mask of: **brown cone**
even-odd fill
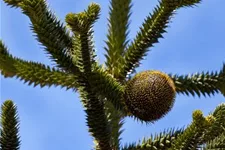
[[[125,91],[125,101],[128,108],[131,113],[138,118],[144,121],[150,121],[152,122],[157,120],[161,118],[169,112],[173,106],[173,105],[175,98],[176,93],[175,88],[175,86],[171,78],[167,75],[158,71],[145,71],[139,73],[133,77],[130,81],[128,81]]]

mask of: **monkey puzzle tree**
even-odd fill
[[[196,149],[202,147],[205,149],[223,148],[225,129],[225,105],[223,104],[217,107],[213,113],[206,117],[204,117],[201,111],[197,110],[193,112],[193,122],[186,129],[170,130],[148,139],[144,139],[142,143],[132,144],[122,147],[120,141],[121,128],[125,117],[132,117],[142,122],[151,123],[160,119],[172,109],[176,93],[204,96],[220,92],[225,96],[225,63],[220,72],[204,72],[191,75],[192,76],[167,74],[154,70],[150,70],[138,73],[132,79],[130,75],[136,73],[135,69],[140,65],[140,62],[147,53],[150,47],[161,38],[170,20],[177,9],[184,7],[190,7],[200,3],[201,0],[162,0],[152,13],[144,21],[139,31],[133,41],[129,42],[127,37],[132,4],[131,0],[111,0],[106,45],[106,62],[105,66],[96,61],[95,49],[93,45],[93,25],[99,17],[100,8],[98,4],[92,3],[88,7],[84,12],[76,13],[69,13],[66,17],[67,26],[65,26],[52,14],[44,0],[2,0],[12,7],[20,8],[24,14],[28,16],[32,24],[31,28],[37,37],[37,40],[43,45],[53,61],[57,64],[54,68],[40,63],[26,61],[11,55],[2,41],[0,43],[0,64],[1,74],[6,78],[15,76],[31,85],[44,87],[53,85],[58,86],[65,87],[79,93],[87,116],[87,125],[91,134],[95,140],[95,149],[104,150],[117,150],[121,149],[126,150],[144,150],[159,149],[178,150]],[[5,132],[4,128],[8,128],[12,125],[7,122],[5,126],[2,123],[2,130]],[[1,141],[6,141],[6,136],[1,136]],[[2,147],[7,143],[1,143]]]

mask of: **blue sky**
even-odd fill
[[[89,135],[86,124],[85,115],[77,93],[73,93],[72,90],[67,91],[58,87],[33,88],[14,78],[10,79],[4,79],[1,75],[1,101],[8,99],[12,99],[16,104],[18,108],[20,120],[20,132],[22,143],[21,150],[75,150],[73,149],[86,150],[91,149],[93,145],[92,139]],[[172,20],[168,29],[168,33],[164,34],[165,39],[160,39],[160,42],[153,47],[144,61],[138,71],[154,69],[169,73],[185,74],[203,71],[219,71],[225,61],[225,43],[224,39],[225,31],[225,17],[224,0],[217,0],[215,1],[205,0],[197,7],[180,9]],[[214,110],[216,106],[225,100],[221,94],[209,97],[188,97],[184,95],[177,95],[175,104],[171,112],[161,120],[152,125],[147,125],[139,123],[128,117],[125,121],[124,128],[125,130],[122,135],[122,144],[129,142],[137,141],[142,138],[171,127],[183,127],[191,122],[192,111],[198,109],[203,110],[205,115]],[[20,9],[13,9],[7,6],[1,0],[1,26],[0,35],[9,49],[12,55],[25,59],[43,63],[49,65],[53,64],[48,57],[42,48],[35,39],[29,28],[30,21],[26,16],[21,13]],[[84,10],[90,2],[95,2],[101,5],[101,16],[94,26],[97,51],[101,63],[105,62],[103,45],[105,46],[104,40],[106,39],[108,10],[109,0],[84,0],[80,1],[72,0],[47,0],[51,8],[55,12],[59,19],[63,21],[66,14],[70,12],[79,12]],[[133,4],[129,38],[132,39],[135,35],[144,19],[153,9],[158,2],[155,0],[133,0]]]

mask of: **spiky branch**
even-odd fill
[[[220,91],[223,95],[225,92],[225,64],[223,64],[223,66],[220,72],[210,72],[212,73],[206,72],[198,73],[190,75],[171,75],[170,73],[170,76],[173,80],[175,84],[177,93],[180,93],[188,95],[190,94],[193,96],[197,95],[200,97],[201,94],[205,95],[203,96],[209,95],[209,96],[219,92]]]
[[[85,73],[90,74],[92,67],[95,63],[95,59],[94,61],[95,56],[94,52],[95,52],[93,44],[92,33],[93,35],[92,27],[94,23],[99,17],[100,9],[99,5],[93,3],[88,6],[87,11],[82,12],[77,14],[69,13],[66,17],[66,21],[68,25],[72,30],[74,34],[74,38],[73,43],[74,43],[73,50],[73,54],[76,55],[75,50],[79,54],[81,54],[77,56],[77,63],[79,64],[80,70],[81,70]]]
[[[225,142],[224,133],[225,135],[225,103],[220,104],[222,105],[217,106],[215,110],[211,115],[214,117],[213,120],[211,120],[213,123],[211,127],[205,132],[201,138],[200,143],[202,144],[206,143],[206,149],[208,149],[213,148],[211,149],[218,148],[224,148],[225,150],[225,145],[223,145]]]
[[[193,6],[202,0],[162,0],[153,13],[146,18],[135,39],[128,45],[128,29],[131,5],[131,0],[111,0],[109,24],[109,32],[107,36],[106,47],[107,68],[105,69],[95,61],[95,52],[92,37],[93,32],[92,28],[94,23],[99,17],[100,7],[96,4],[91,4],[86,11],[76,14],[71,13],[66,16],[66,21],[73,33],[71,37],[65,27],[56,18],[48,8],[45,0],[4,0],[9,6],[21,8],[23,13],[29,17],[32,24],[31,27],[36,36],[38,41],[44,45],[45,49],[53,60],[57,63],[57,67],[63,71],[52,69],[48,66],[38,63],[25,61],[15,57],[8,53],[7,49],[1,41],[0,46],[0,67],[1,73],[6,77],[18,77],[30,84],[43,86],[60,85],[67,88],[78,89],[87,115],[87,123],[90,132],[95,139],[96,143],[95,149],[104,150],[114,149],[117,150],[120,148],[120,135],[122,131],[120,129],[123,123],[122,118],[129,114],[126,106],[124,102],[124,85],[126,82],[125,78],[130,72],[133,73],[140,62],[147,53],[149,48],[161,38],[166,29],[171,18],[179,8]],[[196,149],[200,145],[206,142],[211,142],[207,145],[223,140],[223,134],[225,126],[224,104],[217,108],[213,114],[205,118],[200,110],[193,113],[193,120],[192,124],[182,131],[171,132],[167,134],[160,134],[154,138],[147,139],[137,145],[131,144],[123,149],[181,149],[185,150],[190,149]],[[200,73],[189,76],[170,75],[175,83],[177,92],[182,93],[195,95],[206,94],[210,95],[219,92],[225,95],[225,65],[219,73]]]
[[[223,133],[219,136],[212,140],[208,142],[207,143],[206,147],[203,148],[203,150],[224,150],[225,148],[225,132]]]
[[[110,8],[109,17],[108,22],[109,20],[108,26],[109,30],[108,28],[107,42],[106,40],[107,47],[105,47],[107,54],[105,55],[107,60],[106,63],[107,69],[114,77],[119,78],[120,71],[119,69],[119,65],[122,64],[123,59],[122,57],[124,53],[124,51],[128,43],[128,38],[129,20],[131,13],[131,6],[132,8],[131,0],[111,0],[110,3]]]
[[[112,149],[115,150],[119,150],[121,146],[121,137],[120,137],[123,131],[123,129],[121,129],[124,123],[123,113],[115,109],[114,105],[109,101],[105,101],[105,111],[107,118],[107,119],[109,122],[111,126],[111,137],[110,142],[112,146]]]
[[[83,16],[87,21],[82,24],[86,26],[82,28],[87,31],[85,36],[82,31],[82,36],[75,34],[71,38],[66,30],[66,29],[56,18],[48,9],[46,2],[43,0],[35,0],[31,1],[23,0],[3,0],[9,5],[15,7],[20,7],[23,11],[30,19],[32,23],[32,28],[36,35],[38,40],[45,46],[47,51],[57,63],[61,69],[65,70],[66,72],[71,73],[78,77],[79,77],[79,85],[83,85],[83,80],[82,68],[84,68],[83,63],[88,63],[89,60],[89,65],[95,62],[94,59],[95,56],[92,41],[92,30],[86,30],[87,28],[91,29],[92,26],[96,19],[98,19],[99,8],[95,5],[89,5],[93,8],[87,10]],[[100,86],[105,88],[112,92],[114,96],[119,95],[117,91],[113,91],[116,89],[107,78],[102,78],[101,81],[105,84]],[[114,99],[111,101],[116,101],[117,96],[114,98],[107,95],[100,90],[98,93],[103,97],[107,96],[108,99]],[[32,83],[38,82],[43,84],[44,87],[44,82],[47,82],[46,80],[41,82],[36,80],[35,81],[30,78],[26,78],[26,81]],[[81,51],[81,46],[83,50],[88,43],[90,56],[84,51]],[[103,77],[101,72],[95,71],[95,77]],[[111,77],[110,81],[116,81],[110,75],[106,75],[106,71],[104,77]],[[54,80],[62,81],[62,78],[56,78],[52,74]],[[69,73],[67,81],[73,78]],[[2,73],[6,74],[10,74],[10,72],[6,72],[1,69]],[[72,83],[77,87],[74,83],[78,81],[68,81]],[[47,69],[45,73],[49,75],[49,71]],[[51,83],[46,83],[46,85],[51,85]],[[94,83],[95,87],[96,86],[100,85]],[[9,61],[6,65],[10,65]],[[18,70],[17,74],[21,73]],[[72,88],[71,84],[68,86]],[[91,57],[87,59],[85,57]],[[5,64],[1,64],[2,67]],[[118,83],[114,84],[118,86]],[[83,60],[82,56],[85,58]],[[44,68],[49,68],[48,66]],[[32,68],[32,65],[29,67]],[[68,82],[65,83],[68,85]],[[82,25],[78,25],[81,27]],[[77,31],[81,31],[80,29]]]
[[[224,137],[225,127],[225,105],[224,103],[216,107],[213,113],[207,116],[208,117],[203,117],[202,112],[199,110],[194,111],[193,114],[193,122],[185,129],[170,130],[167,132],[160,133],[155,135],[156,136],[151,136],[151,138],[147,139],[146,138],[137,144],[133,143],[126,146],[124,146],[122,150],[153,150],[157,149],[164,150],[188,150],[200,148],[202,145],[207,144],[206,148],[207,146],[208,150],[210,146],[213,146],[220,145],[216,148],[225,148],[221,142],[222,141],[224,140],[223,135]]]
[[[77,51],[79,55],[77,62],[79,65],[80,70],[84,73],[83,81],[84,85],[79,88],[79,91],[81,95],[87,116],[87,124],[89,128],[89,131],[95,139],[96,143],[95,148],[101,150],[108,150],[113,148],[110,142],[111,132],[111,127],[107,118],[105,114],[104,102],[99,99],[93,90],[95,85],[92,86],[90,78],[94,75],[92,75],[94,65],[97,65],[95,61],[93,56],[94,52],[91,40],[91,29],[94,23],[98,18],[99,13],[100,9],[99,5],[93,3],[89,5],[87,11],[76,14],[71,13],[66,16],[66,21],[68,25],[72,30],[74,34],[74,46],[76,47],[72,48]]]
[[[111,149],[110,141],[111,131],[110,125],[105,114],[104,105],[104,103],[98,99],[97,99],[95,95],[90,89],[91,89],[90,85],[86,84],[84,87],[80,87],[79,91],[80,91],[81,98],[82,98],[85,109],[85,111],[87,115],[87,124],[89,128],[89,131],[93,137],[94,137],[96,142],[97,142],[95,146],[96,150],[107,150]]]
[[[54,68],[50,68],[50,67],[43,64],[30,61],[26,61],[22,59],[14,57],[9,53],[6,47],[2,41],[0,41],[0,66],[1,74],[2,74],[6,77],[15,77],[19,78],[25,82],[26,83],[27,81],[29,85],[34,84],[34,87],[38,85],[40,85],[40,87],[49,86],[49,87],[53,85],[57,86],[66,87],[66,89],[70,89],[77,90],[79,84],[78,83],[78,77],[72,74],[62,72]]]
[[[44,46],[47,53],[50,54],[50,58],[56,62],[57,67],[58,67],[69,72],[73,72],[74,74],[79,75],[79,69],[75,66],[73,64],[72,58],[68,55],[70,52],[72,45],[72,39],[69,35],[69,33],[60,21],[57,20],[55,15],[50,11],[47,5],[45,0],[31,0],[33,1],[27,0],[4,0],[7,4],[15,7],[19,7],[21,8],[23,13],[28,16],[32,24],[31,29],[35,34],[37,38],[36,39]]]
[[[148,150],[152,150],[156,149],[165,150],[171,147],[173,141],[177,139],[178,135],[182,134],[184,131],[184,129],[168,129],[170,130],[165,130],[162,132],[153,136],[152,134],[150,138],[144,138],[141,143],[136,144],[134,143],[126,146],[121,150]]]
[[[129,72],[133,72],[136,67],[139,66],[141,60],[146,56],[148,51],[149,51],[148,48],[153,46],[154,43],[158,43],[159,38],[162,38],[163,36],[162,34],[166,32],[165,28],[166,29],[170,20],[175,13],[175,9],[176,10],[183,7],[189,7],[195,5],[201,1],[199,0],[181,0],[177,1],[169,0],[162,0],[159,5],[155,7],[153,14],[150,14],[144,21],[134,40],[127,46],[126,51],[124,55],[124,62],[123,62],[117,66],[120,66],[121,74],[119,74],[125,78],[126,76]]]
[[[106,45],[105,49],[106,51],[106,55],[105,53],[106,60],[107,72],[111,74],[114,78],[119,79],[120,77],[118,76],[120,71],[118,66],[118,62],[123,60],[122,56],[127,45],[128,41],[127,39],[129,26],[129,20],[131,13],[131,0],[110,0],[108,26],[108,31]],[[116,94],[118,98],[114,98],[116,99],[114,100],[110,100],[115,103],[112,103],[107,101],[105,106],[106,110],[106,113],[110,122],[112,126],[112,133],[111,140],[113,144],[113,148],[115,149],[119,149],[120,145],[120,136],[122,132],[121,128],[123,124],[122,114],[118,108],[124,108],[121,106],[117,106],[120,102],[116,104],[115,100],[119,100],[121,99],[122,91],[121,94]],[[116,106],[116,110],[114,106]]]
[[[17,108],[11,100],[6,100],[1,106],[1,119],[0,126],[1,124],[0,133],[0,149],[3,150],[19,150],[20,146],[19,128],[19,120],[17,112]]]
[[[220,131],[224,129],[217,125],[217,124],[224,125],[225,123],[224,119],[225,115],[225,107],[224,103],[217,107],[213,113],[213,115],[208,115],[210,116],[204,117],[202,116],[202,112],[198,110],[193,113],[193,123],[186,129],[185,129],[184,133],[179,136],[178,137],[174,142],[169,150],[179,149],[180,150],[188,150],[195,149],[199,148],[202,144],[205,144],[205,140],[213,139],[221,134],[216,131],[212,130],[213,129],[218,129]],[[214,132],[216,133],[211,133]]]

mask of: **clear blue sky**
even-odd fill
[[[12,99],[16,104],[18,108],[20,120],[20,132],[22,143],[20,150],[87,150],[92,148],[93,144],[92,139],[89,135],[84,113],[77,93],[73,93],[72,90],[67,91],[58,87],[45,88],[41,89],[39,87],[33,88],[14,78],[10,79],[4,79],[1,75],[1,101],[8,99]],[[171,22],[164,39],[160,39],[160,42],[153,47],[144,61],[138,71],[154,69],[160,70],[169,73],[176,73],[180,74],[193,73],[201,71],[219,71],[225,61],[225,42],[224,38],[225,32],[225,17],[224,0],[205,0],[197,7],[180,9]],[[158,132],[171,127],[182,127],[191,122],[192,111],[196,109],[202,109],[205,115],[214,109],[219,104],[225,101],[225,99],[220,93],[215,96],[209,97],[189,97],[182,95],[177,96],[175,105],[170,113],[164,118],[152,125],[145,125],[127,118],[124,127],[125,130],[122,135],[122,143],[137,141],[145,136]],[[48,58],[44,51],[35,39],[29,28],[30,21],[26,16],[21,13],[20,9],[13,9],[7,6],[1,0],[1,36],[13,55],[25,59],[44,63],[50,65],[54,64]],[[101,17],[95,25],[95,40],[99,58],[101,62],[105,62],[103,45],[105,46],[103,40],[106,39],[108,10],[109,0],[79,0],[48,0],[48,2],[58,17],[63,21],[66,14],[70,12],[79,12],[84,10],[90,2],[95,2],[101,4]],[[143,20],[153,8],[157,4],[157,0],[133,0],[133,4],[129,38],[132,39],[136,34]]]

